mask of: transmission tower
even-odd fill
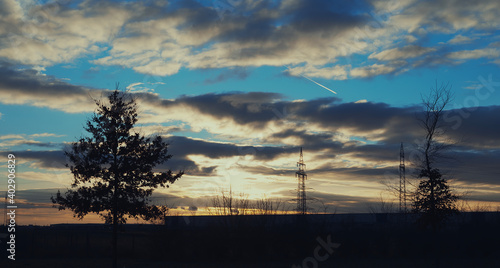
[[[306,195],[305,180],[307,179],[307,175],[305,171],[305,166],[306,166],[303,159],[302,146],[300,150],[300,155],[299,162],[297,162],[297,167],[300,169],[296,172],[296,176],[298,179],[297,200],[297,210],[299,214],[306,214],[307,210],[306,201]]]
[[[406,188],[405,167],[405,163],[404,150],[403,143],[401,143],[400,152],[400,160],[399,171],[400,175],[399,190],[399,200],[400,212],[406,213],[407,211],[407,205],[406,201],[407,201],[406,192]]]

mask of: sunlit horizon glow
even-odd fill
[[[326,205],[331,213],[370,213],[383,202],[393,203],[394,212],[400,204],[386,186],[398,183],[399,147],[404,142],[408,179],[416,183],[414,162],[416,146],[424,135],[415,118],[422,112],[421,99],[432,87],[449,84],[455,96],[444,118],[449,129],[444,140],[455,145],[447,152],[450,158],[437,164],[450,181],[452,188],[469,202],[459,204],[466,211],[497,211],[500,207],[500,183],[497,165],[500,161],[500,1],[489,0],[478,3],[467,1],[385,1],[375,0],[361,1],[279,0],[221,1],[225,5],[216,5],[211,1],[155,1],[146,3],[131,1],[0,1],[0,155],[15,154],[17,162],[17,201],[19,205],[19,225],[103,222],[96,215],[89,215],[82,221],[73,218],[70,211],[53,208],[49,197],[70,187],[72,179],[63,154],[68,145],[85,135],[84,125],[96,108],[94,100],[104,98],[119,83],[120,89],[132,95],[138,103],[139,120],[134,130],[144,135],[161,135],[169,144],[170,159],[157,170],[185,171],[185,175],[167,189],[157,189],[151,203],[171,207],[170,215],[210,215],[210,201],[222,191],[232,191],[254,203],[260,199],[280,200],[287,204],[286,211],[293,213],[297,184],[296,173],[300,147],[304,150],[310,213],[318,212]],[[8,184],[2,179],[0,191],[5,192]]]

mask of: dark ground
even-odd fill
[[[384,220],[369,224],[350,221],[338,221],[334,223],[311,217],[290,223],[261,223],[240,216],[237,221],[225,222],[198,227],[188,226],[130,225],[124,226],[119,234],[119,267],[289,267],[500,267],[500,217],[487,220],[472,221],[452,224],[436,232],[418,227],[411,223]],[[108,225],[57,225],[49,227],[21,226],[16,229],[16,261],[11,261],[6,258],[6,250],[3,249],[0,267],[111,267],[111,231]],[[2,249],[6,244],[2,240]],[[333,243],[341,244],[337,248]]]
[[[215,268],[278,268],[282,268],[299,267],[303,267],[292,261],[279,261],[257,262],[246,261],[232,262],[212,262],[190,261],[180,262],[136,260],[122,260],[118,261],[119,267],[136,268],[154,268],[158,267],[181,268],[196,268],[200,267]],[[350,260],[334,260],[332,259],[319,263],[317,267],[337,267],[341,268],[382,267],[418,268],[437,267],[434,261],[430,260],[406,259],[372,259]],[[56,259],[32,260],[27,260],[12,262],[0,262],[1,267],[11,267],[15,268],[19,267],[62,268],[72,267],[79,268],[86,268],[90,267],[103,268],[107,268],[111,267],[111,259],[77,259],[73,258],[67,259],[58,258]],[[464,259],[445,259],[440,261],[440,267],[472,268],[477,267],[496,268],[500,267],[498,260]],[[311,263],[308,267],[315,267]]]

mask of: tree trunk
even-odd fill
[[[117,241],[118,219],[118,186],[117,157],[117,149],[115,149],[114,156],[114,172],[113,189],[114,187],[113,196],[113,212],[112,210],[113,218],[113,231],[112,240],[113,246],[112,244],[113,250],[113,268],[117,268]]]
[[[117,229],[118,225],[117,222],[116,211],[113,216],[113,229],[112,240],[113,246],[112,244],[113,250],[113,268],[117,268]]]
[[[116,181],[115,183],[114,189],[113,204],[113,212],[112,210],[113,218],[113,226],[112,241],[113,259],[113,268],[117,268],[117,235],[118,223],[117,206],[116,185]]]

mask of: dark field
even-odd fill
[[[385,214],[375,215],[368,214],[357,218],[351,215],[309,215],[303,218],[291,215],[285,216],[172,217],[166,225],[124,225],[119,234],[119,267],[500,267],[500,216],[494,213],[476,213],[455,220],[437,232],[417,227],[409,220],[405,221],[400,217]],[[111,228],[106,225],[55,225],[46,227],[32,226],[21,226],[16,229],[16,261],[7,260],[5,250],[0,263],[1,267],[111,267]]]

